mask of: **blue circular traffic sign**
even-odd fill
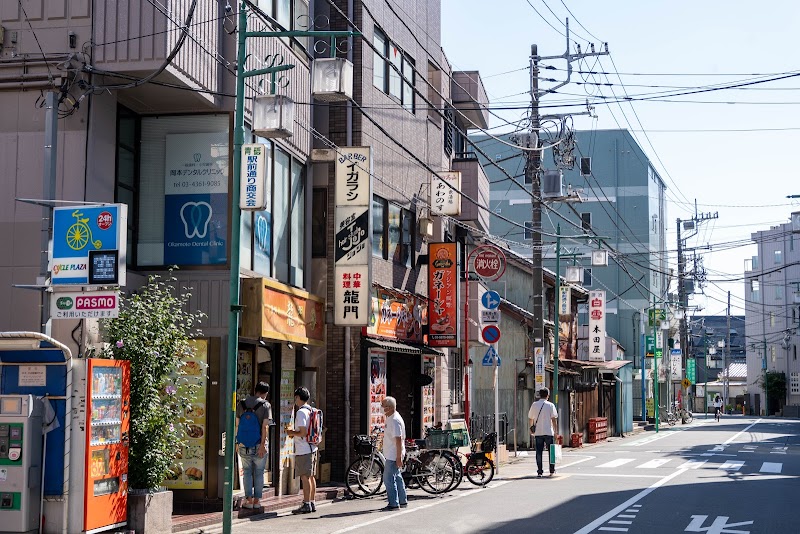
[[[492,344],[498,342],[501,336],[500,330],[497,326],[493,325],[486,325],[482,330],[482,337],[485,342]]]
[[[481,297],[481,303],[484,309],[491,310],[497,309],[501,301],[498,291],[490,290],[483,293]]]

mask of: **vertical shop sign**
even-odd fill
[[[240,182],[240,209],[247,211],[258,211],[266,209],[269,205],[271,186],[266,182],[267,147],[263,144],[245,144],[242,148],[242,158]]]
[[[545,387],[545,364],[544,347],[534,347],[534,365],[535,387],[535,391],[539,391]]]
[[[385,427],[385,417],[381,402],[386,396],[386,352],[371,350],[369,359],[370,367],[369,379],[370,381],[370,422],[369,429],[371,433],[376,427],[382,429]]]
[[[194,351],[192,355],[184,359],[182,367],[183,379],[178,381],[176,396],[182,398],[188,395],[187,386],[194,386],[194,400],[186,409],[182,422],[186,427],[186,441],[165,480],[163,484],[169,489],[204,489],[206,476],[205,469],[206,463],[207,395],[206,371],[208,364],[208,339],[194,339],[189,342]]]
[[[457,249],[455,243],[429,243],[429,274],[429,309],[428,313],[430,326],[429,343],[430,347],[454,347],[458,346],[457,326],[458,322],[457,297],[458,284],[457,265]]]
[[[435,368],[436,360],[434,356],[428,355],[423,355],[422,362],[422,374],[431,378],[431,384],[422,387],[422,427],[423,431],[434,426],[435,400]]]
[[[164,265],[218,265],[227,263],[227,255],[228,135],[226,131],[212,133],[172,134],[166,135],[166,151],[164,191]]]
[[[370,307],[371,219],[372,187],[371,164],[372,166],[370,147],[343,147],[335,163],[335,235],[334,252],[335,316],[334,323],[339,326],[367,326],[370,318]]]
[[[279,422],[280,438],[279,436],[280,449],[279,466],[282,468],[288,466],[289,457],[294,453],[293,440],[286,432],[287,425],[294,427],[294,410],[295,370],[282,370],[280,378]]]
[[[560,286],[558,294],[559,294],[558,307],[559,305],[559,316],[562,317],[571,315],[571,290],[570,286]]]
[[[430,186],[431,194],[431,212],[435,215],[453,215],[457,216],[461,214],[461,172],[455,171],[449,171],[445,172],[439,172],[438,175],[431,175],[431,182]]]
[[[599,290],[590,291],[589,298],[589,361],[605,361],[606,335],[606,321],[605,317],[606,309],[606,298],[605,291]]]

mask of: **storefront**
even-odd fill
[[[387,395],[397,398],[397,410],[405,421],[408,437],[419,437],[424,435],[425,429],[434,425],[436,390],[436,360],[442,353],[425,345],[425,337],[422,332],[426,322],[426,306],[423,298],[386,288],[373,288],[372,303],[373,314],[369,325],[362,330],[362,389],[365,393],[362,397],[363,431],[371,431],[376,428],[384,429],[385,421],[381,402]]]
[[[295,490],[291,467],[292,445],[284,430],[284,425],[293,421],[294,389],[301,385],[307,387],[311,393],[311,404],[324,408],[324,391],[320,391],[318,376],[324,371],[324,301],[308,292],[264,278],[242,279],[242,301],[244,308],[237,364],[236,395],[238,400],[253,394],[255,386],[260,380],[270,385],[269,401],[272,405],[274,424],[270,433],[270,455],[265,476],[265,485],[275,487],[278,495]]]

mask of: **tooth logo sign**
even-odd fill
[[[208,202],[187,202],[181,207],[180,216],[183,223],[186,238],[190,239],[196,237],[202,239],[206,238],[209,224],[213,213],[212,208]]]
[[[269,248],[270,242],[269,224],[266,218],[259,214],[256,219],[256,241],[260,250],[267,252]]]

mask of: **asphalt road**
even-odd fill
[[[436,498],[417,490],[410,492],[409,508],[394,512],[378,512],[386,500],[377,499],[343,501],[321,506],[316,514],[294,516],[285,513],[261,516],[234,526],[235,534],[271,531],[330,534],[390,532],[394,534],[449,533],[529,533],[535,530],[553,533],[625,532],[649,533],[703,532],[710,534],[779,533],[800,534],[800,519],[796,508],[800,491],[800,420],[761,419],[730,416],[718,422],[700,417],[691,425],[662,428],[660,433],[648,432],[582,449],[567,449],[556,476],[536,479],[533,458],[522,458],[504,468],[488,488],[475,488],[465,480],[461,487],[448,495]],[[203,532],[221,532],[218,528],[207,528]]]

